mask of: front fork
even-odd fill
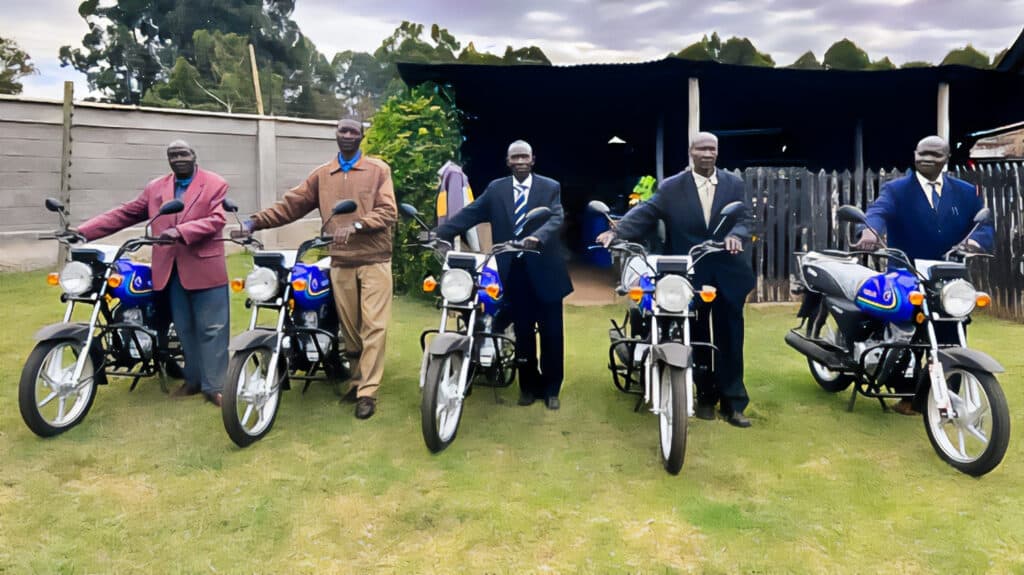
[[[926,317],[930,345],[929,352],[929,363],[928,368],[930,379],[931,394],[935,400],[939,412],[942,417],[947,418],[955,415],[951,410],[949,394],[941,362],[938,353],[938,343],[933,322],[931,320],[927,299],[922,304],[922,311]],[[958,329],[961,341],[965,339],[961,325]]]
[[[89,327],[82,351],[77,359],[73,375],[71,381],[75,382],[76,389],[83,386],[79,382],[83,372],[86,359],[90,356],[91,346],[95,337],[95,328],[99,315],[103,300],[107,292],[108,281],[112,273],[113,268],[109,265],[106,270],[102,284],[95,298],[92,312],[90,318]],[[65,323],[70,321],[74,305],[74,301],[69,301],[67,309],[65,313]],[[99,368],[99,366],[94,366],[94,370]],[[93,373],[93,379],[97,375]]]
[[[263,392],[268,396],[278,376],[277,372],[280,355],[283,346],[284,332],[284,323],[288,312],[287,303],[290,296],[291,288],[289,283],[283,292],[276,325],[276,332],[277,336],[274,349],[270,359],[270,364],[268,367],[266,381],[263,382],[264,387]],[[253,315],[250,324],[250,329],[254,329],[259,307],[254,307]]]
[[[660,416],[662,412],[662,403],[660,381],[661,374],[656,363],[653,359],[654,354],[649,352],[647,356],[645,370],[646,370],[644,400],[651,404],[651,412]],[[695,412],[693,392],[694,386],[692,365],[685,369],[686,404],[689,416],[693,416]],[[651,324],[651,351],[660,343],[660,327],[658,323],[658,316],[653,316]],[[682,321],[683,335],[683,344],[689,348],[691,341],[689,317],[683,317]]]

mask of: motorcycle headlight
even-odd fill
[[[666,275],[657,281],[655,289],[655,300],[659,308],[670,313],[680,313],[687,309],[693,297],[694,293],[692,288],[687,280],[678,275]]]
[[[973,285],[962,279],[956,279],[946,284],[941,290],[940,299],[943,310],[951,316],[960,318],[968,316],[973,310],[976,304],[976,291]]]
[[[461,303],[469,300],[473,293],[475,286],[472,276],[466,270],[458,269],[452,269],[445,272],[441,278],[441,295],[448,301],[452,303]]]
[[[256,267],[247,276],[245,282],[245,289],[248,296],[254,302],[262,303],[267,301],[277,295],[279,288],[279,283],[277,275],[274,270],[264,267]]]
[[[62,270],[59,275],[59,284],[65,293],[70,296],[79,296],[84,294],[92,288],[93,284],[93,272],[89,265],[83,262],[73,261],[67,264]]]

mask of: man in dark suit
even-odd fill
[[[507,164],[513,175],[492,181],[479,198],[465,207],[435,231],[437,236],[448,241],[472,227],[485,222],[490,222],[494,244],[522,238],[527,247],[541,252],[498,255],[497,261],[506,299],[504,312],[509,314],[514,326],[520,385],[519,405],[531,405],[537,399],[543,400],[549,409],[556,410],[560,407],[559,395],[564,373],[564,342],[562,301],[573,289],[563,257],[559,233],[564,217],[560,199],[560,184],[555,180],[533,173],[534,157],[531,146],[520,139],[508,147]],[[551,211],[550,217],[534,231],[530,231],[524,216],[531,210],[546,205]],[[538,372],[536,333],[540,334],[540,363]]]
[[[915,151],[915,172],[887,183],[881,189],[879,195],[866,212],[868,224],[879,233],[887,236],[889,246],[904,251],[910,259],[941,259],[950,248],[964,239],[974,225],[973,218],[984,206],[984,201],[975,185],[942,173],[950,155],[948,144],[940,136],[929,136],[919,142]],[[973,232],[967,242],[969,250],[991,252],[994,242],[994,227],[986,223]],[[874,250],[880,245],[880,238],[870,229],[865,228],[853,248],[859,250]],[[911,399],[903,399],[894,406],[894,411],[906,415],[916,415]]]
[[[743,413],[749,402],[743,379],[743,351],[744,331],[743,308],[747,294],[756,285],[749,259],[742,257],[743,243],[750,239],[749,212],[745,210],[738,218],[722,224],[720,213],[724,206],[735,201],[744,201],[743,181],[728,172],[716,170],[718,140],[712,133],[702,132],[695,136],[689,148],[694,169],[684,171],[663,181],[652,198],[634,208],[623,217],[615,228],[599,235],[597,241],[607,246],[617,237],[632,241],[640,240],[652,231],[659,220],[665,220],[668,235],[665,254],[684,255],[695,245],[709,239],[724,240],[726,251],[708,255],[697,263],[693,283],[698,289],[703,285],[716,286],[718,295],[711,305],[711,325],[718,350],[714,355],[711,373],[696,373],[697,397],[696,416],[713,421],[715,404],[720,403],[720,414],[732,425],[743,428],[752,424]],[[692,326],[694,340],[710,341],[707,322],[695,322]],[[695,349],[696,354],[710,353],[706,347]]]

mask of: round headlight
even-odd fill
[[[475,286],[472,276],[466,271],[461,269],[452,269],[445,272],[441,278],[441,295],[448,301],[454,303],[461,303],[469,300],[473,293]]]
[[[677,275],[667,275],[657,280],[655,291],[655,300],[659,308],[670,313],[680,313],[687,309],[693,297],[693,290],[688,281],[681,276]]]
[[[59,275],[59,284],[65,293],[70,296],[79,296],[89,291],[93,285],[93,274],[92,270],[88,264],[77,261],[71,261],[62,270]]]
[[[245,282],[245,289],[248,296],[252,301],[260,303],[268,301],[278,293],[279,285],[278,277],[274,270],[264,267],[255,267],[247,276]]]
[[[966,317],[972,312],[976,304],[976,291],[973,285],[966,281],[961,279],[955,279],[942,287],[940,299],[943,310],[952,317]]]

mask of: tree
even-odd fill
[[[501,62],[506,65],[543,65],[550,66],[551,62],[542,51],[539,47],[532,46],[517,49],[513,49],[512,46],[507,46],[503,57]]]
[[[787,68],[798,69],[820,70],[824,68],[822,65],[817,59],[812,51],[807,51],[792,64]]]
[[[923,68],[932,67],[933,65],[932,63],[925,61],[908,61],[900,66],[901,69],[918,68]]]
[[[29,55],[22,50],[14,40],[0,37],[0,94],[9,94],[16,95],[22,92],[23,87],[19,79],[38,72]]]
[[[426,83],[409,90],[405,90],[389,98],[374,116],[363,145],[365,151],[388,162],[392,169],[394,184],[400,202],[410,203],[427,214],[433,213],[437,177],[436,172],[446,161],[457,160],[462,138],[456,111],[448,99],[444,98],[435,85]],[[392,262],[396,293],[407,291],[409,285],[419,285],[425,273],[433,271],[434,261],[426,251],[402,248],[402,244],[415,242],[415,230],[410,222],[403,219],[399,221]],[[434,220],[428,215],[427,221]]]
[[[892,70],[896,69],[895,64],[887,57],[885,57],[880,60],[873,62],[869,65],[867,69],[875,71],[886,70]]]
[[[775,63],[771,56],[767,54],[759,52],[748,38],[731,37],[722,45],[719,54],[718,61],[722,63],[740,65],[766,67],[774,67]]]
[[[501,57],[485,52],[478,52],[475,47],[473,42],[469,42],[468,44],[457,57],[458,63],[471,64],[494,65],[501,65],[504,63]]]
[[[967,44],[965,47],[951,50],[944,58],[939,65],[960,65],[978,68],[989,68],[990,64],[989,57],[983,53],[974,48],[971,44]]]
[[[826,69],[847,70],[866,70],[870,65],[870,60],[866,52],[848,39],[845,38],[833,44],[826,52],[823,59],[823,63]]]
[[[722,46],[720,39],[715,31],[711,37],[704,35],[701,40],[684,48],[675,54],[670,54],[670,57],[674,57],[682,59],[702,61],[718,61],[719,56]]]

